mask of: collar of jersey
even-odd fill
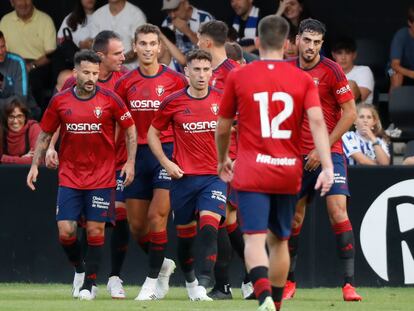
[[[138,65],[137,69],[140,75],[144,77],[145,78],[155,78],[162,74],[166,69],[167,67],[161,64],[160,63],[161,68],[162,69],[158,71],[157,74],[153,75],[152,76],[143,74]]]
[[[95,91],[93,95],[91,97],[87,98],[82,98],[78,97],[75,91],[75,89],[76,85],[73,87],[72,87],[71,91],[74,97],[80,101],[87,101],[91,99],[96,96],[97,93],[99,89],[100,89],[98,85],[95,86]]]
[[[209,85],[208,90],[208,91],[206,95],[203,97],[199,98],[191,96],[188,91],[189,86],[188,85],[185,89],[185,91],[186,95],[192,99],[197,100],[202,100],[208,97],[210,93],[211,89],[211,88]]]

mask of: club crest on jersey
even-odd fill
[[[216,115],[217,115],[219,111],[219,105],[215,103],[214,102],[211,106],[211,110],[215,116]]]
[[[94,115],[99,119],[102,115],[102,108],[100,107],[95,107],[94,111]]]
[[[315,77],[313,77],[314,84],[317,86],[319,85],[319,79]]]
[[[156,85],[156,93],[159,97],[160,96],[163,94],[165,90],[163,86],[162,85],[158,85],[157,87]]]
[[[216,78],[214,78],[211,82],[211,86],[215,87],[215,86],[217,82]]]

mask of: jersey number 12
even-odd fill
[[[260,111],[261,132],[263,138],[284,139],[290,139],[292,132],[291,130],[281,130],[280,125],[292,114],[293,110],[293,98],[288,94],[284,92],[276,92],[272,93],[271,102],[273,103],[277,101],[280,101],[284,103],[284,109],[278,114],[270,121],[269,114],[269,92],[261,92],[259,93],[254,93],[253,95],[254,101],[259,103]]]

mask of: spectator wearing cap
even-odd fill
[[[162,22],[162,27],[167,27],[175,32],[177,47],[184,53],[196,48],[198,40],[197,32],[201,24],[214,19],[212,15],[205,11],[198,9],[190,4],[188,0],[163,0],[162,10],[167,12],[167,18]]]

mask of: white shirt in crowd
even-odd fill
[[[357,65],[353,66],[352,70],[346,74],[347,79],[355,81],[358,86],[359,87],[363,87],[369,89],[371,92],[365,101],[365,103],[371,104],[373,103],[373,99],[374,85],[375,83],[373,74],[371,70],[368,66],[360,66]]]
[[[58,31],[57,35],[57,39],[58,43],[62,41],[64,37],[63,30],[65,28],[69,28],[72,34],[73,42],[79,47],[80,42],[92,37],[90,34],[91,15],[87,15],[86,18],[86,23],[82,25],[78,25],[76,31],[74,31],[68,26],[67,22],[70,15],[69,13],[64,19]]]
[[[116,16],[112,15],[109,9],[109,4],[104,5],[93,13],[91,17],[90,30],[91,36],[94,37],[100,32],[104,30],[113,30],[121,36],[124,47],[126,53],[132,50],[132,45],[136,28],[146,22],[146,16],[138,7],[126,1],[125,7]],[[124,64],[130,69],[136,66],[136,63],[132,64]]]
[[[363,137],[356,131],[350,131],[345,133],[342,137],[343,146],[343,150],[348,160],[349,165],[357,165],[356,161],[352,157],[352,155],[359,152],[363,154],[373,160],[377,159],[374,150],[374,146],[372,146],[372,142],[368,140]],[[387,144],[382,138],[378,138],[381,147],[389,157],[389,149]]]

